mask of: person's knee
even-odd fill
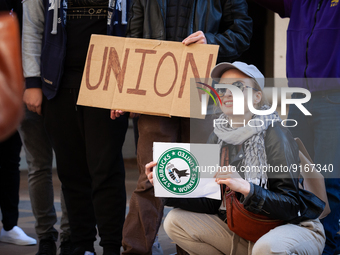
[[[28,179],[29,183],[42,180],[47,182],[51,182],[52,178],[52,163],[50,167],[49,167],[46,165],[39,164],[41,165],[36,164],[32,164],[32,162],[28,162]]]
[[[253,255],[258,255],[273,254],[273,249],[272,249],[275,244],[276,243],[266,238],[262,239],[261,237],[255,244],[253,247],[252,254]],[[274,253],[278,255],[282,253]],[[281,254],[285,254],[287,253],[283,253]]]
[[[167,215],[163,223],[163,226],[165,231],[170,238],[172,238],[169,236],[172,236],[173,222],[173,217],[174,219],[173,214],[174,214],[173,211],[175,210],[171,210]]]
[[[179,209],[172,209],[167,215],[164,221],[163,226],[165,231],[169,237],[173,240],[174,237],[176,232],[178,232],[179,223],[180,215]]]
[[[253,247],[252,254],[253,255],[298,255],[295,253],[290,251],[285,247],[279,244],[280,240],[269,238],[260,238],[255,244]]]

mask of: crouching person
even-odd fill
[[[220,144],[221,152],[221,166],[228,166],[229,171],[216,173],[216,183],[221,185],[222,201],[205,198],[193,198],[184,199],[166,198],[164,204],[175,207],[167,216],[164,223],[164,227],[166,232],[172,240],[189,254],[235,254],[239,255],[248,254],[258,255],[273,254],[301,254],[316,255],[322,253],[325,243],[325,235],[323,227],[318,218],[324,207],[324,203],[313,194],[309,192],[299,188],[299,173],[291,171],[285,172],[263,171],[270,166],[284,166],[299,165],[299,149],[289,130],[281,125],[279,115],[275,112],[268,115],[256,115],[250,111],[247,103],[250,96],[254,108],[260,110],[266,110],[270,108],[263,95],[264,78],[260,71],[254,66],[239,62],[231,63],[221,63],[212,70],[211,77],[219,83],[236,86],[244,95],[244,115],[233,115],[233,95],[228,88],[216,89],[222,102],[220,106],[222,113],[219,118],[229,120],[217,122],[222,124],[217,124],[209,139],[211,142]],[[150,162],[145,168],[149,181],[153,183],[152,167],[156,166],[156,162]],[[265,125],[243,125],[237,123],[248,123],[251,119],[253,123],[261,122]],[[242,171],[247,167],[252,171]]]

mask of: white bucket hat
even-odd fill
[[[246,75],[250,77],[255,79],[263,91],[264,85],[264,77],[262,73],[253,65],[249,65],[243,62],[236,61],[232,63],[224,62],[219,64],[214,67],[211,72],[211,78],[213,78],[218,83],[220,79],[224,72],[225,72],[230,69],[237,69]]]

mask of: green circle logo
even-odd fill
[[[182,148],[171,148],[163,153],[158,160],[158,163],[156,167],[157,174],[157,178],[161,185],[168,191],[174,194],[179,195],[183,195],[188,194],[195,190],[198,185],[200,178],[200,174],[198,170],[198,162],[194,156],[188,151]]]

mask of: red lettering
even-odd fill
[[[187,53],[187,54],[184,67],[183,74],[182,78],[179,92],[178,97],[181,98],[183,94],[185,82],[187,78],[187,76],[189,65],[190,63],[191,68],[195,78],[196,82],[200,82],[200,77],[198,71],[197,66],[194,59],[193,54],[194,53]],[[209,55],[209,60],[208,60],[205,78],[206,83],[208,78],[209,78],[211,67],[213,57],[213,53]]]
[[[114,47],[110,47],[110,51],[108,64],[107,68],[105,81],[104,85],[103,90],[108,90],[108,86],[111,72],[112,69],[114,73],[117,81],[117,85],[120,93],[122,93],[127,64],[127,62],[129,54],[130,49],[128,47],[125,51],[123,66],[121,68],[119,58],[117,52]]]
[[[146,94],[146,90],[140,90],[139,88],[142,75],[145,61],[146,54],[156,54],[156,51],[154,50],[148,50],[140,49],[136,49],[135,52],[138,53],[143,53],[142,58],[139,73],[136,86],[135,89],[127,89],[127,93],[130,94],[144,95]]]
[[[173,53],[169,52],[168,52],[163,55],[158,64],[154,80],[154,89],[156,94],[161,97],[164,97],[170,94],[172,91],[175,85],[177,79],[178,73],[178,67],[176,59]],[[160,68],[162,64],[166,57],[169,57],[167,56],[172,57],[172,58],[174,62],[175,68],[175,77],[171,87],[170,88],[166,93],[160,93],[157,89],[156,84],[159,71]]]
[[[99,86],[102,81],[104,73],[104,71],[106,63],[108,48],[109,47],[105,47],[103,57],[102,63],[100,76],[99,81],[95,86],[91,86],[90,82],[89,79],[90,81],[89,75],[90,77],[90,70],[92,58],[93,48],[94,48],[94,44],[91,44],[87,60],[86,69],[85,71],[86,75],[86,87],[90,90],[96,90]]]

